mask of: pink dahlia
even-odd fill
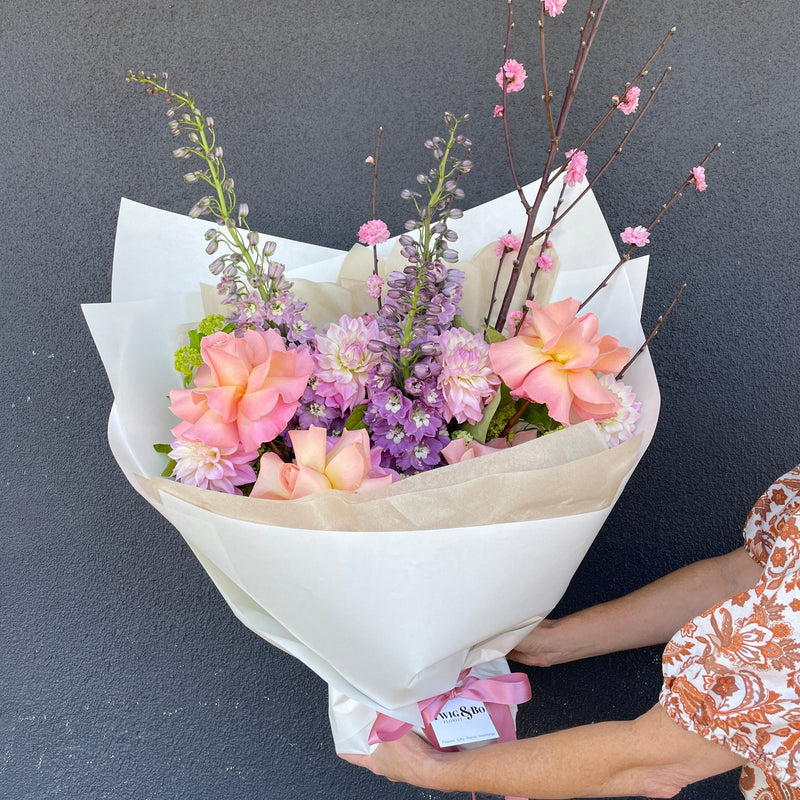
[[[282,431],[295,412],[313,368],[312,357],[306,349],[288,348],[279,334],[272,329],[265,331],[247,330],[241,338],[221,331],[203,338],[201,345],[203,364],[195,374],[195,389],[172,389],[170,410],[183,421],[172,430],[173,436],[224,448],[235,448],[241,445],[247,451],[256,450],[262,443],[271,441]]]
[[[636,426],[641,414],[641,403],[636,401],[636,396],[632,388],[620,381],[615,380],[613,374],[604,374],[599,377],[599,381],[616,399],[618,403],[618,408],[614,415],[605,419],[597,421],[597,425],[608,446],[612,447],[631,438],[636,433]]]
[[[241,446],[224,448],[205,444],[201,442],[178,438],[173,441],[169,455],[176,463],[172,475],[181,483],[204,489],[234,494],[242,494],[237,487],[255,481],[256,476],[251,463],[258,458],[258,450],[247,451]]]
[[[566,167],[566,171],[564,177],[564,183],[572,188],[583,181],[587,170],[588,156],[584,151],[578,151],[573,149],[566,152],[565,155],[569,160]]]
[[[507,93],[517,92],[523,89],[527,78],[526,70],[522,64],[512,59],[508,59],[496,76],[496,80],[501,89],[504,85]]]
[[[489,358],[489,347],[481,335],[471,333],[463,328],[452,328],[439,335],[437,340],[442,349],[440,360],[443,369],[438,377],[438,387],[443,394],[445,418],[455,418],[459,423],[468,422],[475,425],[482,417],[485,405],[493,398],[500,381],[498,377],[492,370]]]
[[[519,334],[501,342],[490,345],[489,352],[492,367],[514,395],[547,405],[549,416],[567,426],[573,420],[607,418],[618,410],[618,400],[598,380],[597,373],[616,372],[624,366],[630,355],[630,349],[621,346],[615,337],[598,335],[598,318],[592,313],[576,318],[580,303],[577,299],[570,298],[543,306],[528,300],[529,312],[523,321]]]
[[[697,190],[701,192],[707,190],[706,176],[704,167],[698,166],[692,169],[693,177],[697,187]]]
[[[361,244],[373,246],[379,244],[388,240],[390,234],[386,223],[378,219],[373,219],[365,223],[359,228],[358,235],[358,239]]]
[[[326,398],[343,411],[347,411],[366,400],[366,386],[373,369],[380,360],[380,355],[372,352],[367,346],[370,340],[383,338],[375,319],[352,318],[345,315],[336,323],[331,323],[322,334],[316,335],[316,366],[314,374],[318,381],[316,390],[318,395]]]
[[[552,17],[559,15],[562,13],[567,0],[543,0],[546,12]]]
[[[624,243],[639,247],[646,246],[649,242],[649,231],[643,226],[640,225],[635,227],[627,226],[620,235],[621,239]]]
[[[618,103],[618,107],[625,115],[629,115],[634,112],[635,112],[638,107],[641,91],[638,86],[629,86],[624,94],[624,100]]]

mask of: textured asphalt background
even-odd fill
[[[125,3],[119,0],[5,1],[0,19],[0,93],[3,251],[0,515],[0,799],[13,800],[112,798],[137,800],[422,799],[440,795],[385,782],[340,761],[334,755],[327,723],[325,686],[307,668],[255,637],[233,617],[177,533],[130,489],[112,458],[104,435],[112,396],[78,304],[108,300],[117,209],[121,195],[178,212],[188,211],[197,194],[182,182],[159,104],[122,80],[127,69],[168,70],[175,85],[189,89],[215,118],[228,163],[256,230],[346,249],[369,210],[370,174],[363,164],[379,124],[385,127],[379,212],[397,230],[408,214],[398,196],[424,163],[423,140],[438,131],[441,111],[471,112],[476,168],[465,184],[468,207],[510,190],[500,127],[491,117],[505,29],[503,0],[231,1],[215,6],[182,1]],[[745,513],[770,481],[800,460],[798,428],[798,82],[795,59],[800,30],[792,0],[740,5],[719,2],[611,0],[565,142],[575,142],[673,24],[679,33],[652,73],[674,66],[655,108],[596,190],[613,232],[648,220],[716,140],[723,146],[709,167],[709,192],[687,194],[666,217],[654,236],[644,322],[650,328],[683,280],[690,287],[653,349],[664,399],[656,439],[571,585],[557,613],[616,596],[695,559],[736,547]],[[531,672],[535,698],[519,715],[522,736],[575,724],[637,715],[654,703],[660,686],[658,647]],[[556,92],[563,84],[585,2],[570,0],[566,13],[549,27],[551,79]],[[517,115],[516,141],[520,173],[534,179],[546,152],[542,125]],[[521,2],[513,51],[536,80],[534,1]],[[684,791],[684,798],[734,798],[736,778],[731,774]],[[590,152],[590,173],[620,133],[602,134]]]

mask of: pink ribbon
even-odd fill
[[[457,686],[448,692],[420,701],[418,705],[423,719],[423,730],[430,742],[439,750],[456,752],[457,748],[439,748],[431,723],[447,702],[456,698],[483,702],[496,728],[500,742],[516,740],[516,731],[510,706],[521,704],[531,698],[531,690],[528,678],[524,673],[514,673],[485,678],[472,677],[468,669],[460,673]],[[379,713],[367,739],[370,744],[395,741],[413,729],[413,725]],[[507,796],[506,800],[525,800]]]

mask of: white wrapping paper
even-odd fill
[[[209,224],[122,200],[118,225],[111,303],[84,305],[84,312],[107,371],[115,398],[109,421],[109,441],[116,459],[133,487],[179,530],[237,617],[254,632],[303,661],[331,685],[331,727],[338,752],[367,752],[367,734],[377,711],[419,725],[417,701],[451,689],[462,669],[495,661],[518,643],[557,603],[651,439],[658,418],[659,392],[651,361],[645,352],[626,375],[644,406],[637,438],[608,451],[589,422],[500,453],[410,478],[372,495],[325,493],[328,497],[290,503],[235,497],[186,487],[158,477],[164,462],[151,445],[168,441],[175,422],[165,396],[181,382],[171,365],[181,326],[193,325],[204,315],[199,283],[208,281],[203,234]],[[561,263],[550,299],[587,296],[619,258],[595,199],[590,192],[551,237]],[[600,316],[600,330],[636,350],[644,339],[639,321],[648,259],[631,260],[587,308]],[[346,253],[279,239],[276,258],[285,264],[299,294],[324,294],[329,320],[336,319],[350,296],[340,288],[313,287],[309,281],[335,281]],[[465,261],[510,229],[521,234],[526,220],[515,192],[469,211],[457,222],[460,254]],[[397,243],[389,240],[380,251],[387,258]],[[473,319],[481,305],[467,297]],[[363,258],[355,249],[350,264]]]

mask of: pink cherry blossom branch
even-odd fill
[[[515,188],[526,211],[530,208],[517,173],[513,156],[508,118],[508,104],[507,99],[508,95],[505,65],[509,56],[511,33],[514,26],[513,17],[514,0],[507,0],[508,8],[506,39],[504,46],[504,54],[502,72],[504,78],[502,88],[502,115],[504,135],[509,165]]]
[[[631,82],[627,84],[625,89],[617,101],[613,102],[611,106],[595,127],[583,141],[574,149],[579,150],[583,150],[608,121],[617,109],[620,104],[624,103],[627,97],[627,93],[631,87],[636,86],[641,79],[649,74],[649,70],[652,64],[675,33],[677,28],[673,27],[668,32],[664,39],[655,49],[645,64]],[[639,115],[645,110],[644,106]]]
[[[567,120],[582,74],[587,58],[601,21],[608,0],[600,0],[598,11],[594,10],[595,0],[591,1],[584,26],[580,29],[581,39],[574,65],[571,71],[554,136],[552,139],[535,200],[526,210],[528,218],[520,250],[513,264],[508,283],[495,325],[496,329],[501,330],[508,313],[526,256],[531,243],[531,235],[538,212],[548,187],[548,179],[552,171],[559,145],[560,138]],[[584,35],[588,29],[588,35]]]
[[[601,282],[581,304],[579,310],[583,309],[594,297],[600,291],[607,286],[610,280],[616,273],[630,258],[631,254],[636,246],[632,244],[618,262],[611,270]],[[667,203],[663,204],[658,213],[646,229],[647,233],[651,232],[661,220],[664,214],[683,193],[686,188],[696,180],[692,171]],[[721,144],[717,142],[701,162],[699,166],[704,167],[707,162],[720,148]]]
[[[587,185],[561,214],[555,217],[551,221],[549,228],[553,227],[567,215],[596,184],[617,156],[621,154],[623,148],[650,107],[656,95],[661,88],[666,78],[672,72],[669,66],[664,72],[658,82],[651,90],[650,95],[628,130],[624,134],[619,143],[612,153]],[[553,180],[565,170],[564,165],[554,175]],[[542,236],[543,232],[532,237],[532,243]]]
[[[621,380],[624,374],[629,368],[644,351],[657,334],[664,323],[676,305],[679,299],[686,288],[688,284],[684,283],[680,288],[667,309],[663,314],[659,316],[655,326],[642,345],[623,367],[615,376],[615,380]]]
[[[372,161],[373,166],[372,199],[371,197],[372,211],[372,220],[377,219],[377,196],[378,176],[379,160],[383,128],[384,127],[378,126],[375,153]],[[379,275],[379,270],[377,250],[377,246],[373,244],[373,275]],[[382,305],[380,293],[378,291],[377,302],[377,307],[380,312]]]
[[[539,28],[540,36],[540,56],[543,88],[542,99],[545,104],[545,110],[551,137],[551,140],[555,138],[555,128],[552,111],[552,92],[549,88],[546,65],[545,32],[544,24],[545,14],[544,4],[543,3],[540,12]]]

